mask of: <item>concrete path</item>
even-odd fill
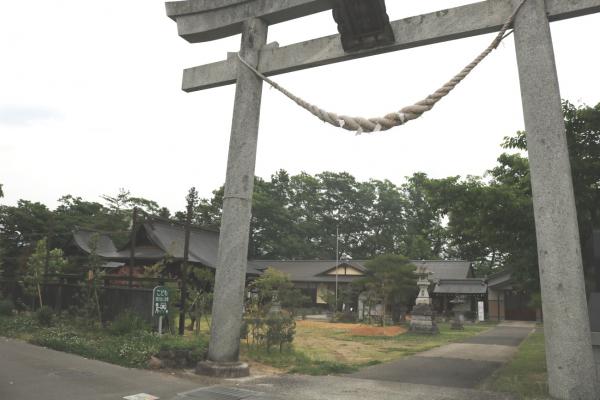
[[[508,322],[501,324],[483,333],[460,342],[450,344],[392,362],[368,367],[348,376],[354,378],[387,381],[460,388],[474,388],[489,376],[498,368],[513,357],[517,350],[517,346],[536,328],[534,323],[521,322],[517,323]]]

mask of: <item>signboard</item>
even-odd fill
[[[154,316],[168,316],[168,311],[169,293],[167,288],[162,286],[158,286],[153,289],[152,314]]]
[[[484,306],[484,302],[482,301],[478,301],[478,319],[481,323],[482,322],[485,320]]]

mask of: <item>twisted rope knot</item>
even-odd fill
[[[343,129],[356,132],[358,134],[365,132],[369,133],[388,130],[394,127],[399,126],[418,118],[426,112],[431,110],[440,100],[446,96],[463,80],[471,73],[473,69],[495,49],[496,49],[505,37],[508,30],[513,23],[519,11],[527,0],[523,0],[504,24],[498,34],[487,48],[448,82],[424,99],[412,105],[404,107],[398,111],[390,113],[382,117],[369,118],[340,115],[320,108],[293,94],[257,70],[238,54],[239,61],[263,80],[300,106],[324,122]]]

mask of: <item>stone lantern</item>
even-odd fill
[[[453,304],[454,316],[451,326],[451,329],[456,330],[464,330],[464,316],[460,306],[466,302],[465,295],[458,295],[449,302]]]
[[[419,267],[416,272],[418,277],[417,285],[419,289],[419,293],[412,311],[410,326],[410,331],[415,332],[431,334],[436,334],[440,332],[435,322],[431,305],[431,299],[428,290],[430,284],[429,275],[430,273],[423,267]]]

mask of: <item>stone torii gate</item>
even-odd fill
[[[528,144],[543,305],[548,375],[550,394],[559,399],[596,399],[598,395],[587,310],[576,213],[559,88],[549,22],[600,12],[600,0],[526,0],[514,23],[515,42]],[[386,18],[384,0],[186,0],[166,3],[167,15],[177,22],[178,34],[191,43],[209,41],[241,33],[240,57],[268,76],[399,50],[498,31],[522,0],[490,0],[390,22]],[[190,92],[236,83],[236,91],[229,151],[216,277],[209,359],[200,369],[209,374],[247,374],[247,368],[239,364],[240,333],[261,96],[263,83],[250,69],[242,65],[234,52],[223,61],[183,70],[183,91]],[[331,9],[342,33],[282,47],[267,44],[267,26]],[[353,38],[344,30],[349,26],[371,26],[378,25],[381,31],[367,38]],[[375,12],[357,15],[356,10]],[[352,24],[352,18],[359,18],[359,24]]]

